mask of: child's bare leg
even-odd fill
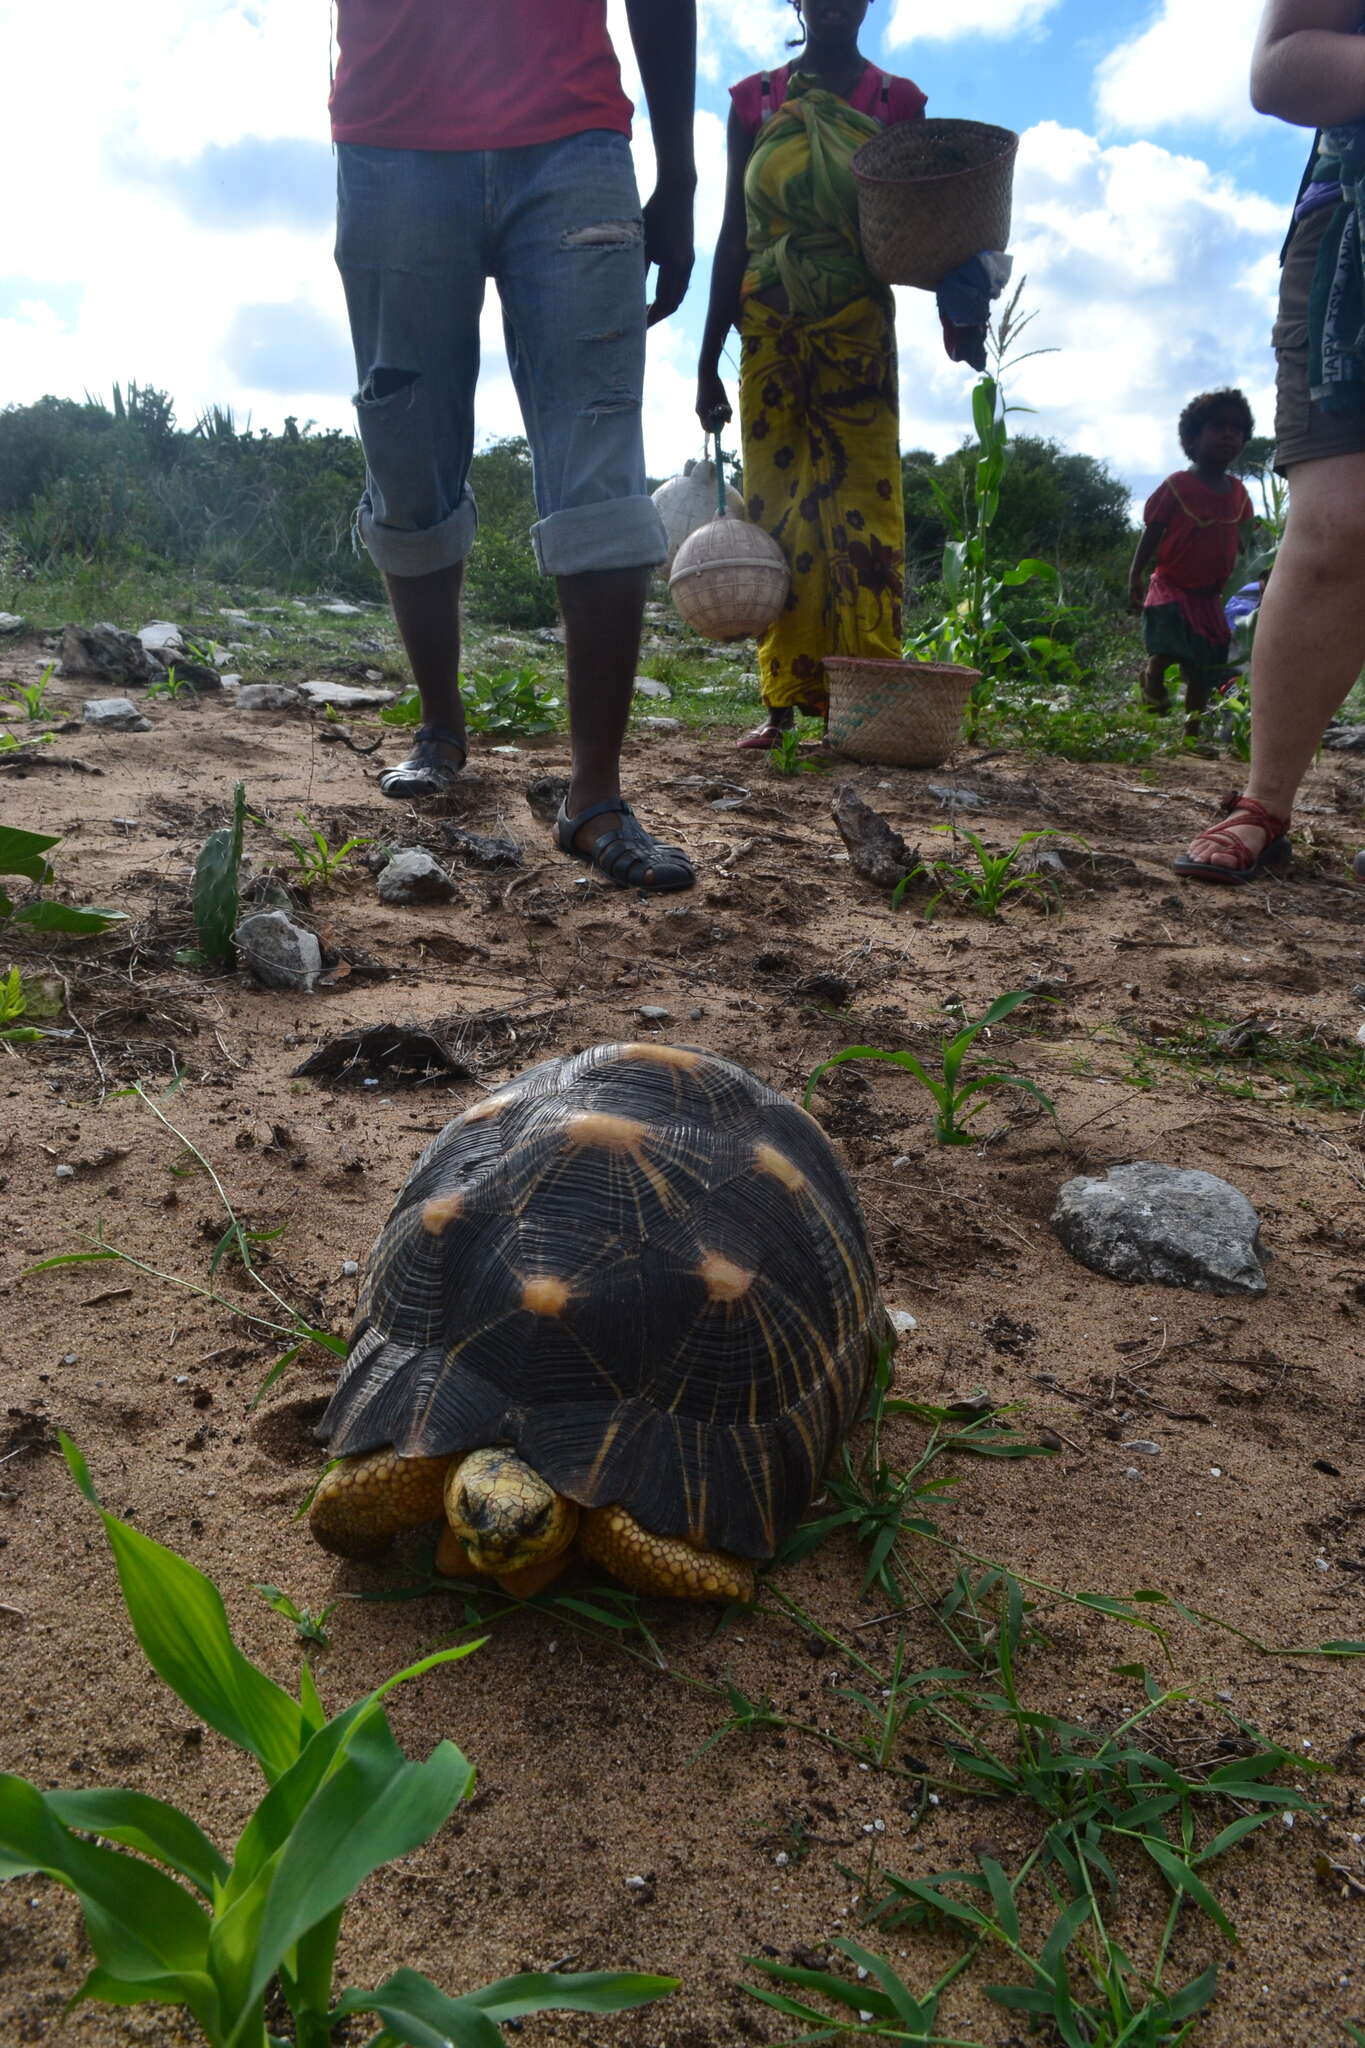
[[[1163,713],[1170,710],[1170,699],[1165,680],[1166,670],[1169,664],[1167,657],[1156,655],[1149,659],[1144,670],[1142,682],[1142,692],[1144,703],[1153,711]]]
[[[1184,684],[1184,696],[1187,736],[1193,738],[1198,736],[1201,728],[1203,716],[1212,696],[1212,683],[1208,672],[1182,664],[1181,671]]]

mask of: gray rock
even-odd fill
[[[556,821],[561,804],[567,801],[569,785],[568,779],[561,775],[545,774],[532,778],[525,786],[525,795],[533,815],[543,823],[552,824]]]
[[[637,675],[634,681],[635,694],[658,701],[670,701],[672,693],[668,686],[652,678]]]
[[[1321,743],[1326,750],[1354,752],[1365,752],[1365,724],[1341,724],[1329,727]]]
[[[475,865],[487,868],[516,867],[522,865],[523,849],[518,842],[508,837],[482,834],[464,828],[449,827],[444,836],[444,843]]]
[[[317,609],[322,612],[336,616],[359,617],[364,615],[364,608],[344,601],[329,601],[320,604]]]
[[[437,860],[423,848],[411,848],[395,853],[378,877],[378,893],[381,901],[392,906],[404,906],[449,901],[457,895],[456,885]]]
[[[1093,1270],[1122,1281],[1177,1286],[1220,1295],[1261,1295],[1267,1288],[1259,1253],[1260,1218],[1249,1200],[1232,1185],[1204,1171],[1140,1162],[1111,1168],[1106,1178],[1078,1177],[1062,1187],[1051,1223],[1071,1255]]]
[[[162,671],[154,662],[138,637],[106,622],[88,628],[72,623],[64,628],[61,641],[61,675],[66,676],[90,676],[105,682],[144,685],[156,679]]]
[[[491,636],[478,652],[484,657],[507,663],[522,663],[528,661],[530,650],[524,641],[509,635]]]
[[[339,710],[357,710],[383,707],[393,702],[397,693],[387,689],[363,688],[319,680],[309,680],[300,685],[301,696],[310,703],[319,707],[330,706]]]
[[[238,690],[236,702],[240,710],[258,712],[276,712],[302,708],[303,701],[297,688],[292,685],[276,682],[246,684]]]
[[[0,638],[5,638],[17,636],[27,631],[27,622],[23,617],[5,612],[0,612]]]
[[[656,1005],[645,1005],[639,1007],[635,1014],[643,1021],[653,1023],[664,1023],[672,1020],[673,1013],[667,1007]]]
[[[223,673],[217,668],[191,660],[179,660],[172,663],[178,680],[189,685],[196,693],[215,692],[221,691],[225,686]]]
[[[168,663],[184,654],[186,647],[183,631],[178,625],[167,621],[153,621],[139,630],[137,636],[147,653],[164,656]]]
[[[988,808],[986,799],[974,791],[964,788],[930,783],[926,785],[927,792],[943,807],[952,810],[984,810]]]
[[[836,826],[847,848],[851,865],[859,876],[880,889],[891,890],[918,864],[919,856],[885,820],[860,798],[851,784],[844,784],[835,794],[831,807]]]
[[[268,987],[311,993],[322,971],[322,955],[317,935],[295,923],[286,913],[279,909],[255,912],[243,920],[232,936],[239,955],[256,978]]]
[[[106,731],[146,731],[151,729],[151,721],[144,717],[132,700],[125,696],[86,700],[83,709],[83,721],[87,726]]]
[[[664,715],[649,715],[641,718],[639,722],[642,729],[666,735],[679,733],[684,729],[682,719]]]

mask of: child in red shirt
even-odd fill
[[[1171,708],[1165,680],[1169,666],[1177,663],[1184,679],[1187,731],[1194,737],[1212,693],[1229,675],[1230,631],[1223,607],[1224,588],[1251,536],[1254,511],[1244,485],[1227,473],[1253,434],[1254,421],[1242,391],[1229,388],[1195,397],[1180,416],[1179,437],[1191,466],[1168,477],[1145,504],[1144,529],[1130,572],[1130,610],[1141,611],[1148,661],[1142,683],[1143,699],[1150,709],[1163,714]],[[1143,578],[1155,563],[1144,598]]]

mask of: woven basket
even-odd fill
[[[955,665],[827,656],[823,664],[830,691],[828,740],[832,749],[858,761],[914,768],[940,767],[958,742],[964,709],[980,672]]]
[[[981,251],[1006,249],[1011,231],[1013,172],[1019,137],[1008,129],[966,120],[933,119],[892,125],[862,147],[852,159],[863,249],[874,272],[886,282],[934,290],[947,275]]]
[[[717,518],[688,537],[678,551],[668,586],[678,612],[695,631],[710,640],[725,641],[760,635],[775,621],[784,606],[790,583],[789,567],[778,543],[763,529],[742,518]]]

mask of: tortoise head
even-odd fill
[[[529,1465],[505,1448],[480,1450],[451,1465],[445,1484],[444,1502],[448,1525],[463,1544],[475,1569],[498,1578],[559,1556],[573,1540],[579,1520],[579,1507],[554,1491]]]

